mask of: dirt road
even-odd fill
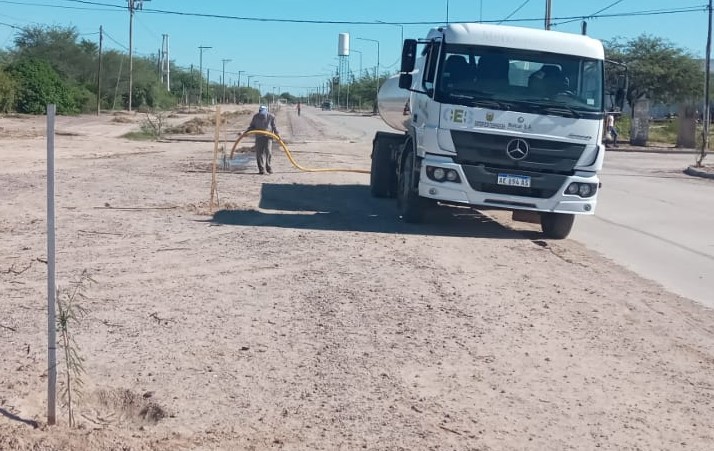
[[[81,427],[70,430],[62,407],[59,427],[46,427],[46,275],[44,143],[42,118],[0,118],[0,449],[30,450],[323,449],[714,449],[714,312],[674,295],[570,241],[543,241],[537,233],[509,228],[508,221],[454,208],[423,227],[404,224],[396,216],[393,201],[369,198],[368,175],[344,173],[299,173],[276,151],[273,176],[258,176],[254,167],[218,174],[219,211],[209,214],[211,142],[135,142],[119,137],[138,126],[139,116],[126,123],[106,116],[58,119],[57,204],[58,280],[63,290],[86,269],[96,282],[85,290],[88,314],[74,330],[86,372],[76,416]],[[304,166],[368,168],[371,136],[345,129],[336,132],[315,110],[305,107],[300,118],[289,107],[277,115],[282,134]],[[249,115],[239,115],[229,121],[227,139],[247,125]]]

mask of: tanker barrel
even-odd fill
[[[395,129],[401,131],[407,131],[410,121],[410,114],[407,106],[410,96],[410,92],[404,89],[399,88],[399,75],[397,74],[387,79],[379,89],[377,98],[378,102],[378,111],[380,116],[386,124]]]

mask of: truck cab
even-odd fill
[[[401,74],[385,82],[380,90],[379,103],[380,113],[387,123],[404,132],[398,145],[396,134],[384,134],[375,138],[373,153],[373,182],[383,184],[371,188],[374,195],[396,195],[404,220],[417,222],[422,219],[428,203],[437,202],[514,210],[514,217],[534,217],[539,220],[546,235],[553,238],[565,238],[571,230],[575,215],[591,215],[595,211],[600,183],[597,172],[602,168],[605,151],[602,140],[606,101],[603,46],[599,41],[585,36],[525,28],[477,24],[451,24],[430,31],[425,40],[405,40]],[[380,170],[389,171],[391,175],[379,177]]]

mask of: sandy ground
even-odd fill
[[[61,404],[58,426],[46,426],[46,276],[44,118],[1,118],[0,127],[0,450],[340,449],[447,449],[470,450],[535,449],[714,449],[714,312],[674,295],[570,241],[543,241],[531,225],[512,225],[503,214],[482,215],[469,210],[444,208],[428,225],[406,225],[396,217],[393,200],[370,199],[366,174],[298,172],[276,151],[273,176],[258,176],[253,165],[218,173],[219,209],[209,212],[212,129],[205,130],[204,141],[140,142],[120,137],[139,126],[141,115],[120,121],[107,115],[57,119],[57,277],[63,294],[85,269],[96,282],[85,289],[87,316],[72,330],[84,362],[82,397],[75,406],[78,428],[68,428],[66,406]],[[369,168],[370,138],[348,131],[334,132],[316,110],[304,107],[302,117],[285,108],[277,115],[283,136],[305,166]],[[247,124],[249,115],[234,115],[226,126],[228,141]],[[176,124],[195,115],[180,115],[170,120]]]

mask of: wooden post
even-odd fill
[[[211,213],[215,212],[214,211],[215,200],[217,196],[217,159],[219,143],[220,131],[220,125],[221,113],[220,106],[217,106],[216,111],[215,126],[214,147],[212,167],[212,177],[210,198],[209,207]]]

